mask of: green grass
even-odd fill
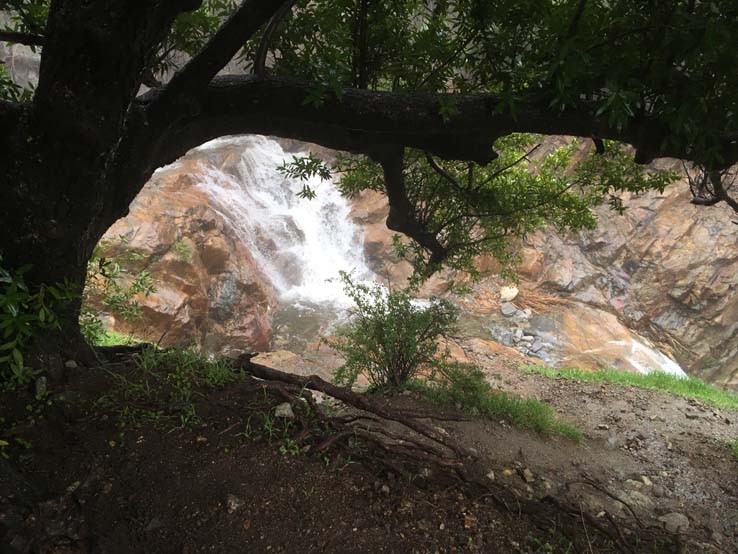
[[[136,368],[124,374],[106,370],[115,381],[110,393],[100,400],[101,405],[119,412],[121,427],[139,427],[143,425],[160,425],[165,427],[190,428],[200,422],[195,400],[197,395],[201,396],[209,389],[221,389],[241,378],[240,374],[233,371],[230,361],[209,359],[195,348],[183,348],[160,350],[151,345],[148,345],[135,355]]]
[[[730,451],[736,460],[737,462],[738,460],[738,439],[737,439],[730,441],[726,441],[726,443]]]
[[[128,335],[114,331],[108,331],[106,330],[102,336],[95,342],[95,346],[107,346],[130,345],[137,344],[143,342],[130,335]]]
[[[486,380],[482,371],[476,367],[460,364],[455,364],[444,369],[444,378],[434,381],[413,381],[410,386],[414,389],[418,390],[435,403],[448,406],[460,406],[467,412],[497,419],[505,419],[520,427],[532,430],[543,435],[560,435],[578,442],[584,437],[582,431],[572,424],[559,419],[550,406],[537,400],[524,398],[494,390]]]
[[[680,396],[697,399],[715,407],[738,410],[738,395],[715,387],[699,379],[691,377],[683,378],[657,371],[647,374],[639,374],[611,369],[603,369],[596,371],[589,371],[573,368],[566,368],[556,369],[544,366],[534,365],[526,365],[522,366],[524,372],[543,375],[547,377],[590,382],[606,382],[633,386],[646,389],[666,391]]]

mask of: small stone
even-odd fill
[[[495,474],[493,470],[490,470],[486,475],[487,478],[491,480],[495,480]]]
[[[543,347],[543,343],[538,339],[537,338],[529,348],[530,352],[535,353],[539,352]]]
[[[524,335],[521,339],[522,342],[531,343],[535,341],[535,337],[532,335]]]
[[[683,514],[677,512],[673,512],[658,518],[658,521],[662,522],[665,529],[671,533],[678,533],[686,531],[689,526],[689,519]]]
[[[655,487],[654,485],[652,492],[655,497],[660,498],[664,497],[665,496],[665,492],[664,488],[658,485],[656,485]]]
[[[523,479],[526,483],[530,483],[534,481],[536,479],[535,478],[531,470],[527,468],[525,468],[524,470],[523,468],[521,475]]]
[[[275,411],[275,417],[290,419],[296,419],[291,405],[289,402],[285,402],[276,406]]]
[[[694,413],[689,412],[688,411],[685,415],[687,419],[694,420],[699,418],[699,415]]]
[[[500,298],[502,302],[509,302],[515,299],[518,295],[519,291],[516,286],[512,285],[513,286],[504,286],[500,288]]]
[[[40,376],[35,382],[35,394],[38,399],[46,395],[47,391],[47,378],[44,376]]]
[[[642,477],[641,475],[641,480],[645,486],[652,486],[653,484],[653,483],[649,477],[644,475]]]
[[[598,426],[597,424],[597,429],[600,430],[609,430],[609,425],[605,424],[599,424]]]
[[[79,366],[78,365],[75,360],[67,360],[65,363],[65,367],[68,369],[75,369]]]
[[[518,309],[514,305],[509,302],[504,302],[501,306],[501,312],[503,316],[508,317],[512,317],[517,313]]]
[[[244,505],[244,501],[238,497],[232,494],[228,494],[226,501],[226,505],[228,513],[232,513],[236,511]]]
[[[516,471],[510,468],[507,468],[503,470],[503,475],[508,476],[510,476],[514,474],[515,472]]]
[[[519,328],[516,328],[513,334],[513,339],[517,342],[519,342],[522,338],[524,334],[523,329]]]
[[[158,529],[162,527],[162,523],[157,517],[153,517],[144,529],[145,532],[149,532]]]
[[[388,485],[385,484],[380,487],[380,492],[385,495],[388,496],[389,496],[390,493],[390,489]]]

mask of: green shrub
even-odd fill
[[[33,291],[26,283],[25,276],[31,266],[25,266],[11,271],[2,266],[2,257],[0,257],[0,387],[12,389],[30,382],[34,376],[33,371],[26,365],[25,356],[32,344],[44,330],[60,329],[62,324],[60,314],[67,303],[77,296],[70,284],[58,285],[42,285]]]
[[[102,252],[114,249],[116,245],[108,240],[100,243],[95,249],[87,267],[86,285],[83,294],[79,323],[83,335],[90,344],[101,345],[106,343],[106,331],[99,316],[100,309],[106,310],[123,320],[131,322],[140,319],[142,315],[141,307],[135,296],[139,295],[148,296],[157,291],[151,274],[145,271],[135,271],[128,269],[132,264],[140,260],[141,255],[134,251],[126,251],[116,256],[106,257]],[[127,244],[127,239],[123,235],[119,239],[123,247]]]
[[[388,290],[378,285],[370,285],[354,282],[350,275],[342,272],[341,277],[346,292],[354,302],[355,308],[349,323],[339,330],[331,345],[345,355],[346,361],[336,372],[335,379],[339,384],[352,385],[360,375],[366,376],[373,387],[400,386],[423,370],[432,371],[436,364],[445,357],[445,352],[440,352],[439,339],[454,330],[458,317],[458,309],[446,300],[433,298],[425,306],[421,305],[405,290]]]
[[[483,415],[496,418],[503,418],[518,426],[530,429],[545,435],[558,434],[579,441],[583,438],[582,432],[572,424],[559,420],[550,406],[537,400],[523,398],[494,390],[487,381],[482,370],[475,365],[452,362],[439,365],[434,379],[415,382],[412,386],[438,404],[458,407],[475,415]]]

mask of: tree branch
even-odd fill
[[[45,36],[29,33],[19,32],[4,30],[0,30],[0,41],[31,46],[43,46],[45,41]]]
[[[181,94],[195,95],[203,89],[217,74],[221,69],[227,65],[247,40],[268,20],[272,17],[282,4],[284,0],[243,0],[240,6],[225,22],[197,55],[193,58],[179,71],[175,75],[164,89],[159,101],[165,102]]]
[[[163,133],[156,152],[157,164],[169,163],[191,148],[217,137],[232,134],[255,133],[305,140],[340,150],[365,153],[377,146],[407,146],[424,150],[440,158],[473,161],[483,165],[495,158],[492,146],[496,138],[515,132],[567,135],[585,137],[596,136],[628,143],[636,147],[636,160],[645,163],[656,157],[690,158],[691,154],[687,146],[675,149],[673,141],[666,141],[669,130],[649,116],[636,116],[628,126],[620,128],[609,125],[606,118],[597,117],[595,104],[553,112],[544,99],[520,99],[517,103],[516,117],[496,109],[502,100],[493,93],[457,94],[394,93],[344,88],[339,97],[330,90],[316,99],[316,92],[323,89],[318,83],[272,77],[261,79],[250,76],[226,76],[215,78],[190,108],[190,115],[182,118]],[[721,155],[727,167],[738,160],[738,144],[726,137]],[[139,99],[139,105],[147,111],[163,90],[156,89]],[[448,117],[441,117],[441,103],[453,101],[457,111]]]
[[[265,68],[267,53],[268,55],[269,44],[273,34],[280,24],[291,10],[297,0],[286,0],[275,14],[271,18],[261,38],[255,57],[253,73],[259,77],[265,77]]]
[[[386,224],[389,229],[400,232],[416,241],[420,245],[430,252],[429,267],[438,267],[448,257],[448,251],[440,242],[435,233],[431,232],[417,219],[415,210],[407,194],[403,169],[404,157],[402,149],[386,149],[373,152],[369,155],[383,166],[386,193],[390,209]]]

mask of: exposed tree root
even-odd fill
[[[255,385],[271,389],[290,402],[302,429],[297,438],[300,444],[314,435],[309,429],[318,423],[326,434],[309,447],[315,452],[323,453],[338,444],[354,440],[365,445],[365,459],[382,463],[391,470],[407,474],[402,465],[407,464],[439,470],[467,487],[480,499],[490,499],[501,508],[509,512],[528,515],[538,520],[548,522],[561,520],[573,538],[581,537],[582,525],[587,531],[587,545],[592,538],[609,543],[623,553],[632,554],[638,551],[633,540],[663,544],[664,537],[657,532],[650,533],[628,505],[638,533],[629,533],[610,514],[603,518],[589,514],[579,503],[575,505],[551,495],[535,500],[522,499],[517,491],[487,478],[475,455],[443,431],[419,421],[417,419],[454,419],[428,413],[398,410],[383,406],[366,396],[332,384],[315,375],[303,376],[283,372],[251,361],[250,356],[244,356],[237,359],[234,366],[261,380]],[[327,416],[315,401],[310,391],[318,391],[344,403],[351,412],[333,416]],[[580,484],[588,484],[610,496],[590,478]],[[384,454],[379,456],[371,454],[371,447],[378,449]]]

